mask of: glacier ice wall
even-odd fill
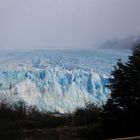
[[[108,95],[109,91],[105,86],[108,82],[108,78],[93,71],[77,70],[71,70],[73,71],[68,70],[58,67],[50,68],[48,67],[47,69],[43,70],[35,70],[37,69],[28,70],[8,71],[0,70],[0,89],[1,99],[9,99],[9,101],[13,101],[23,100],[29,105],[35,105],[42,109],[46,109],[50,111],[58,111],[62,113],[65,112],[70,112],[74,110],[77,106],[83,106],[86,102],[90,101],[99,104],[102,102],[105,102],[109,94]]]
[[[5,53],[0,52],[0,101],[5,100],[11,103],[23,100],[26,104],[31,105],[35,105],[39,108],[44,110],[53,111],[58,111],[62,113],[74,111],[78,106],[84,106],[86,102],[93,102],[100,105],[106,101],[109,96],[110,91],[107,87],[109,76],[109,71],[111,71],[113,65],[119,57],[120,58],[127,59],[128,51],[127,53],[117,52],[94,51],[84,52],[77,52],[69,51],[71,52],[59,51],[37,51],[3,52]]]

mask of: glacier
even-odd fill
[[[28,105],[34,105],[41,110],[44,110],[52,112],[69,113],[74,111],[78,107],[83,107],[88,102],[92,102],[98,105],[104,104],[110,95],[110,91],[107,86],[109,79],[110,73],[119,58],[126,62],[128,54],[130,54],[130,50],[109,50],[95,49],[93,50],[1,50],[0,53],[0,102],[4,101],[10,103],[15,103],[19,101],[24,101]]]

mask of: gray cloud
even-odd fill
[[[119,38],[131,35],[140,35],[140,19],[139,15],[140,11],[140,0],[0,0],[0,48],[78,48],[95,47],[103,41],[112,38]]]

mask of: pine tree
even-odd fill
[[[128,62],[126,63],[121,62],[121,60],[118,61],[117,66],[115,66],[111,77],[110,82],[111,96],[107,103],[103,108],[104,108],[104,117],[106,122],[105,123],[106,127],[108,127],[111,131],[115,131],[117,134],[116,130],[123,134],[124,130],[127,136],[127,133],[136,133],[140,132],[140,45],[137,45],[132,52],[132,55],[128,57]],[[116,128],[111,128],[114,127]]]

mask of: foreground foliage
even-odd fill
[[[104,119],[103,124],[106,129],[105,128],[107,135],[112,135],[111,137],[116,135],[116,134],[120,136],[129,135],[139,135],[140,131],[140,45],[136,46],[133,51],[131,56],[129,56],[128,61],[127,63],[123,63],[119,60],[116,67],[115,68],[113,72],[112,70],[112,79],[110,79],[110,86],[111,92],[112,90],[111,96],[107,103],[104,107],[104,111],[103,118]]]
[[[100,117],[100,111],[97,107],[92,104],[87,104],[85,108],[80,108],[76,110],[74,114],[58,114],[38,111],[36,107],[32,106],[27,106],[22,102],[18,102],[17,104],[11,105],[5,103],[1,103],[0,106],[0,138],[3,139],[24,139],[30,137],[30,139],[46,139],[44,138],[53,139],[60,139],[59,137],[63,138],[64,139],[69,139],[69,138],[73,139],[78,138],[86,140],[87,139],[100,139],[102,138],[101,131],[101,127],[99,121]]]

